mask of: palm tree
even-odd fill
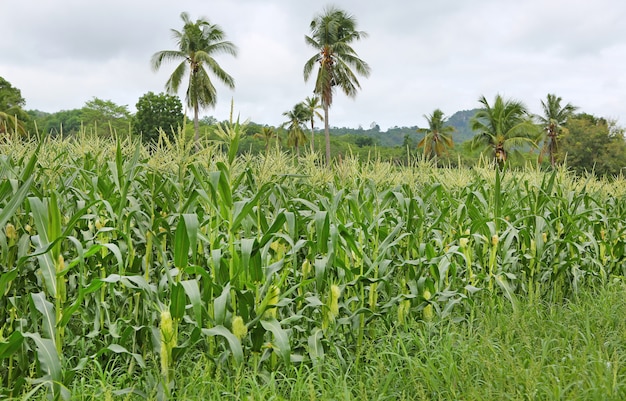
[[[21,135],[26,135],[26,130],[23,122],[18,119],[17,114],[17,110],[12,116],[10,112],[4,112],[0,111],[0,133],[9,133],[14,132]]]
[[[199,140],[199,122],[198,117],[199,109],[215,106],[217,99],[216,89],[209,76],[209,71],[220,81],[230,88],[234,88],[234,79],[222,69],[213,56],[224,53],[236,56],[237,52],[236,46],[229,41],[224,40],[225,34],[219,26],[211,23],[206,19],[201,18],[192,23],[187,12],[182,12],[181,17],[184,24],[182,31],[172,30],[173,36],[177,43],[179,50],[166,50],[155,53],[152,57],[151,63],[154,70],[158,70],[164,61],[181,61],[166,83],[166,90],[173,95],[177,92],[185,75],[189,72],[189,81],[186,93],[186,101],[188,106],[194,110],[194,126],[196,147]]]
[[[447,151],[447,147],[453,147],[453,140],[451,135],[456,129],[452,126],[446,125],[446,119],[444,119],[444,114],[440,109],[436,109],[430,116],[424,115],[430,127],[417,129],[417,132],[425,135],[423,139],[417,144],[417,148],[424,147],[424,154],[428,157],[434,156],[438,157]]]
[[[494,103],[491,107],[485,97],[481,96],[479,101],[483,106],[470,121],[470,128],[478,133],[471,142],[471,148],[492,148],[495,160],[498,166],[502,168],[508,157],[509,153],[526,144],[536,147],[535,139],[538,128],[532,121],[524,104],[514,100],[505,100],[497,94]]]
[[[569,103],[561,108],[561,102],[562,98],[552,94],[547,94],[547,102],[541,101],[543,112],[543,116],[536,116],[543,128],[546,135],[544,141],[544,145],[539,157],[540,161],[543,154],[547,152],[550,157],[551,166],[555,167],[555,156],[557,152],[558,138],[564,129],[563,126],[578,108]]]
[[[306,142],[306,136],[303,127],[308,119],[308,115],[306,105],[303,103],[297,103],[292,110],[283,113],[289,120],[282,125],[284,126],[288,126],[288,146],[294,146],[298,155],[299,155],[299,146]]]
[[[359,74],[365,77],[369,76],[370,68],[368,64],[359,58],[354,50],[350,45],[353,41],[366,37],[367,33],[356,30],[357,24],[355,18],[340,9],[330,6],[325,9],[322,13],[314,17],[310,24],[311,36],[305,36],[305,42],[318,51],[305,64],[303,72],[305,81],[309,79],[315,66],[318,65],[317,76],[315,84],[314,93],[319,96],[324,113],[326,149],[326,161],[330,165],[330,140],[328,110],[332,104],[334,88],[339,87],[348,97],[355,97],[360,85],[351,67]]]
[[[320,99],[317,95],[312,97],[307,97],[304,102],[305,107],[306,106],[308,117],[310,121],[311,139],[311,152],[314,153],[314,123],[316,118],[323,121],[323,117],[318,110],[322,108],[320,103]]]
[[[262,139],[264,141],[265,145],[265,150],[266,156],[269,152],[269,146],[272,139],[279,139],[279,138],[275,131],[273,127],[269,127],[265,126],[267,127],[262,127],[260,132],[254,134],[254,138]]]

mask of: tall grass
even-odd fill
[[[183,360],[202,354],[208,370],[230,376],[248,369],[265,378],[295,370],[320,368],[333,354],[332,362],[366,354],[381,331],[440,321],[470,322],[481,307],[519,311],[522,305],[558,304],[575,297],[582,289],[597,288],[624,277],[625,221],[624,183],[575,178],[564,170],[545,174],[539,171],[501,172],[486,168],[438,169],[421,160],[403,168],[373,159],[362,161],[347,156],[331,168],[322,167],[314,154],[298,159],[276,152],[260,157],[234,157],[233,141],[195,151],[181,140],[165,141],[151,150],[125,139],[44,139],[38,143],[6,142],[0,146],[0,208],[2,264],[0,311],[0,378],[3,395],[14,396],[42,390],[55,399],[68,397],[76,376],[88,371],[136,377],[151,366],[159,366],[159,374],[141,378],[141,386],[118,389],[121,393],[149,394],[155,387],[158,398],[178,397],[186,391],[176,373]],[[242,125],[232,123],[221,128],[238,139]],[[356,361],[358,370],[368,368]]]

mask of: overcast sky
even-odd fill
[[[626,2],[619,0],[340,0],[333,2],[289,0],[54,0],[0,0],[2,18],[0,48],[0,75],[21,91],[27,108],[51,112],[79,108],[94,97],[110,100],[134,112],[137,99],[149,91],[160,93],[176,64],[164,64],[159,72],[152,72],[149,59],[157,51],[177,48],[169,29],[182,30],[181,11],[187,11],[193,21],[202,16],[222,27],[228,38],[240,49],[237,59],[227,55],[216,56],[220,65],[236,79],[235,91],[218,84],[218,107],[201,112],[221,120],[228,119],[231,98],[241,118],[264,124],[278,125],[286,120],[282,113],[312,94],[313,81],[303,82],[303,64],[316,52],[303,41],[313,17],[331,3],[355,15],[359,29],[368,33],[369,37],[353,45],[359,56],[371,65],[371,77],[360,78],[361,90],[353,100],[337,92],[330,113],[330,126],[367,127],[375,121],[384,129],[394,126],[425,126],[424,116],[439,107],[448,116],[457,111],[479,107],[478,98],[483,94],[491,103],[496,94],[523,101],[533,113],[541,112],[540,102],[551,92],[589,113],[618,120],[619,125],[626,126]]]

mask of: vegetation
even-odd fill
[[[133,120],[133,130],[135,134],[141,135],[144,141],[155,143],[157,140],[162,130],[172,141],[179,127],[184,124],[184,117],[182,109],[182,103],[178,97],[163,93],[157,94],[149,92],[139,98],[136,107],[137,111]]]
[[[305,36],[306,42],[318,52],[306,62],[304,68],[304,79],[308,80],[317,65],[317,73],[314,91],[320,98],[321,104],[324,111],[326,149],[326,163],[330,166],[331,158],[329,124],[329,109],[332,104],[335,87],[339,87],[347,96],[354,97],[360,87],[358,80],[355,73],[367,77],[370,72],[369,65],[359,58],[357,54],[351,46],[351,43],[367,36],[365,32],[358,31],[356,19],[344,11],[330,6],[312,20],[310,27],[311,32],[310,36]]]
[[[567,130],[562,139],[559,154],[557,160],[565,163],[574,171],[579,173],[592,172],[599,176],[616,176],[623,175],[623,169],[626,165],[626,141],[624,137],[624,130],[611,121],[583,113],[571,117],[565,126]]]
[[[398,389],[416,388],[431,398],[509,394],[512,389],[503,372],[517,365],[552,372],[544,379],[517,368],[516,392],[556,398],[580,389],[600,399],[617,399],[624,394],[624,322],[608,312],[582,320],[594,326],[577,326],[579,313],[538,331],[546,343],[529,335],[529,328],[571,303],[573,309],[595,303],[593,293],[605,289],[605,299],[623,299],[625,195],[623,181],[580,180],[561,169],[547,174],[532,170],[502,173],[487,166],[473,170],[441,168],[413,160],[407,167],[346,157],[331,169],[318,167],[313,155],[293,159],[274,151],[265,156],[235,156],[246,126],[232,121],[217,128],[222,144],[195,151],[181,133],[173,143],[162,143],[149,152],[140,143],[90,136],[25,143],[16,138],[1,145],[3,183],[0,189],[1,260],[0,356],[2,389],[4,396],[69,398],[69,393],[117,394],[140,398],[187,398],[217,391],[194,380],[210,379],[219,390],[237,395],[253,392],[253,383],[273,385],[267,391],[298,399],[304,390],[324,395],[324,380],[342,378],[335,386],[348,399],[370,394],[357,381],[370,377],[380,393],[402,398],[390,384],[401,372],[414,371]],[[576,344],[566,342],[579,332],[586,337]],[[584,362],[596,367],[592,375],[578,364]],[[580,355],[578,350],[594,352],[588,359]],[[457,366],[440,376],[442,366]],[[577,384],[558,384],[563,378]]]
[[[0,76],[0,134],[18,131],[21,135],[26,134],[25,121],[30,120],[27,114],[22,108],[25,104],[25,100],[22,96],[20,90],[14,87],[5,79]]]
[[[429,126],[428,128],[417,129],[418,132],[424,134],[424,138],[417,145],[418,148],[424,148],[424,155],[428,157],[439,157],[445,153],[447,149],[453,147],[452,133],[455,131],[454,127],[445,124],[444,114],[440,109],[436,109],[430,116],[425,116]]]
[[[561,106],[561,98],[553,94],[548,94],[546,102],[541,101],[543,112],[543,116],[537,116],[538,119],[544,130],[545,135],[543,148],[541,152],[540,157],[546,153],[549,155],[551,165],[554,169],[556,162],[556,155],[558,151],[558,141],[559,137],[563,131],[563,127],[576,110],[576,107],[568,103],[564,106]]]
[[[219,25],[211,24],[207,19],[201,18],[192,23],[187,13],[183,12],[181,18],[184,24],[182,31],[171,29],[178,46],[178,50],[166,50],[155,53],[152,58],[153,69],[158,70],[164,61],[181,61],[166,83],[166,90],[173,95],[177,92],[184,78],[185,74],[189,73],[189,80],[186,92],[186,103],[194,111],[194,128],[196,145],[199,141],[199,109],[215,106],[217,99],[216,90],[209,76],[209,71],[220,81],[230,88],[234,88],[234,79],[225,71],[221,67],[214,58],[215,55],[224,53],[236,56],[237,52],[236,46],[232,42],[224,40],[225,34]]]
[[[519,149],[524,146],[536,146],[537,127],[533,123],[526,108],[521,102],[513,100],[505,100],[498,94],[491,106],[483,95],[478,101],[483,105],[471,120],[471,129],[477,133],[472,144],[473,148],[487,148],[491,150],[495,161],[499,167],[503,167],[511,152],[520,158]]]
[[[303,126],[310,118],[310,111],[304,103],[297,103],[292,110],[282,113],[289,120],[282,125],[287,126],[288,134],[288,145],[296,148],[296,154],[299,154],[299,147],[307,141]]]

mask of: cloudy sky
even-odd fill
[[[281,114],[312,93],[313,82],[304,83],[302,71],[305,61],[315,53],[304,41],[311,19],[330,3],[353,14],[369,37],[353,45],[360,57],[371,65],[371,77],[360,79],[362,88],[354,100],[337,93],[330,114],[331,126],[368,127],[374,121],[384,129],[394,126],[425,126],[424,115],[440,107],[448,116],[459,110],[476,108],[481,94],[491,101],[496,94],[523,101],[533,113],[541,112],[540,101],[552,92],[589,113],[618,120],[619,125],[626,126],[626,2],[619,0],[336,0],[332,2],[288,0],[54,0],[0,0],[2,17],[0,48],[0,75],[22,91],[27,108],[50,112],[78,108],[94,97],[110,100],[134,112],[137,99],[149,91],[160,92],[176,64],[164,64],[159,72],[152,72],[149,59],[157,51],[176,48],[169,29],[182,29],[180,13],[187,10],[193,20],[203,16],[223,28],[227,36],[239,49],[238,57],[218,56],[218,63],[236,79],[235,91],[217,84],[218,106],[201,114],[227,120],[231,98],[241,118],[264,124],[278,125],[286,120]]]

